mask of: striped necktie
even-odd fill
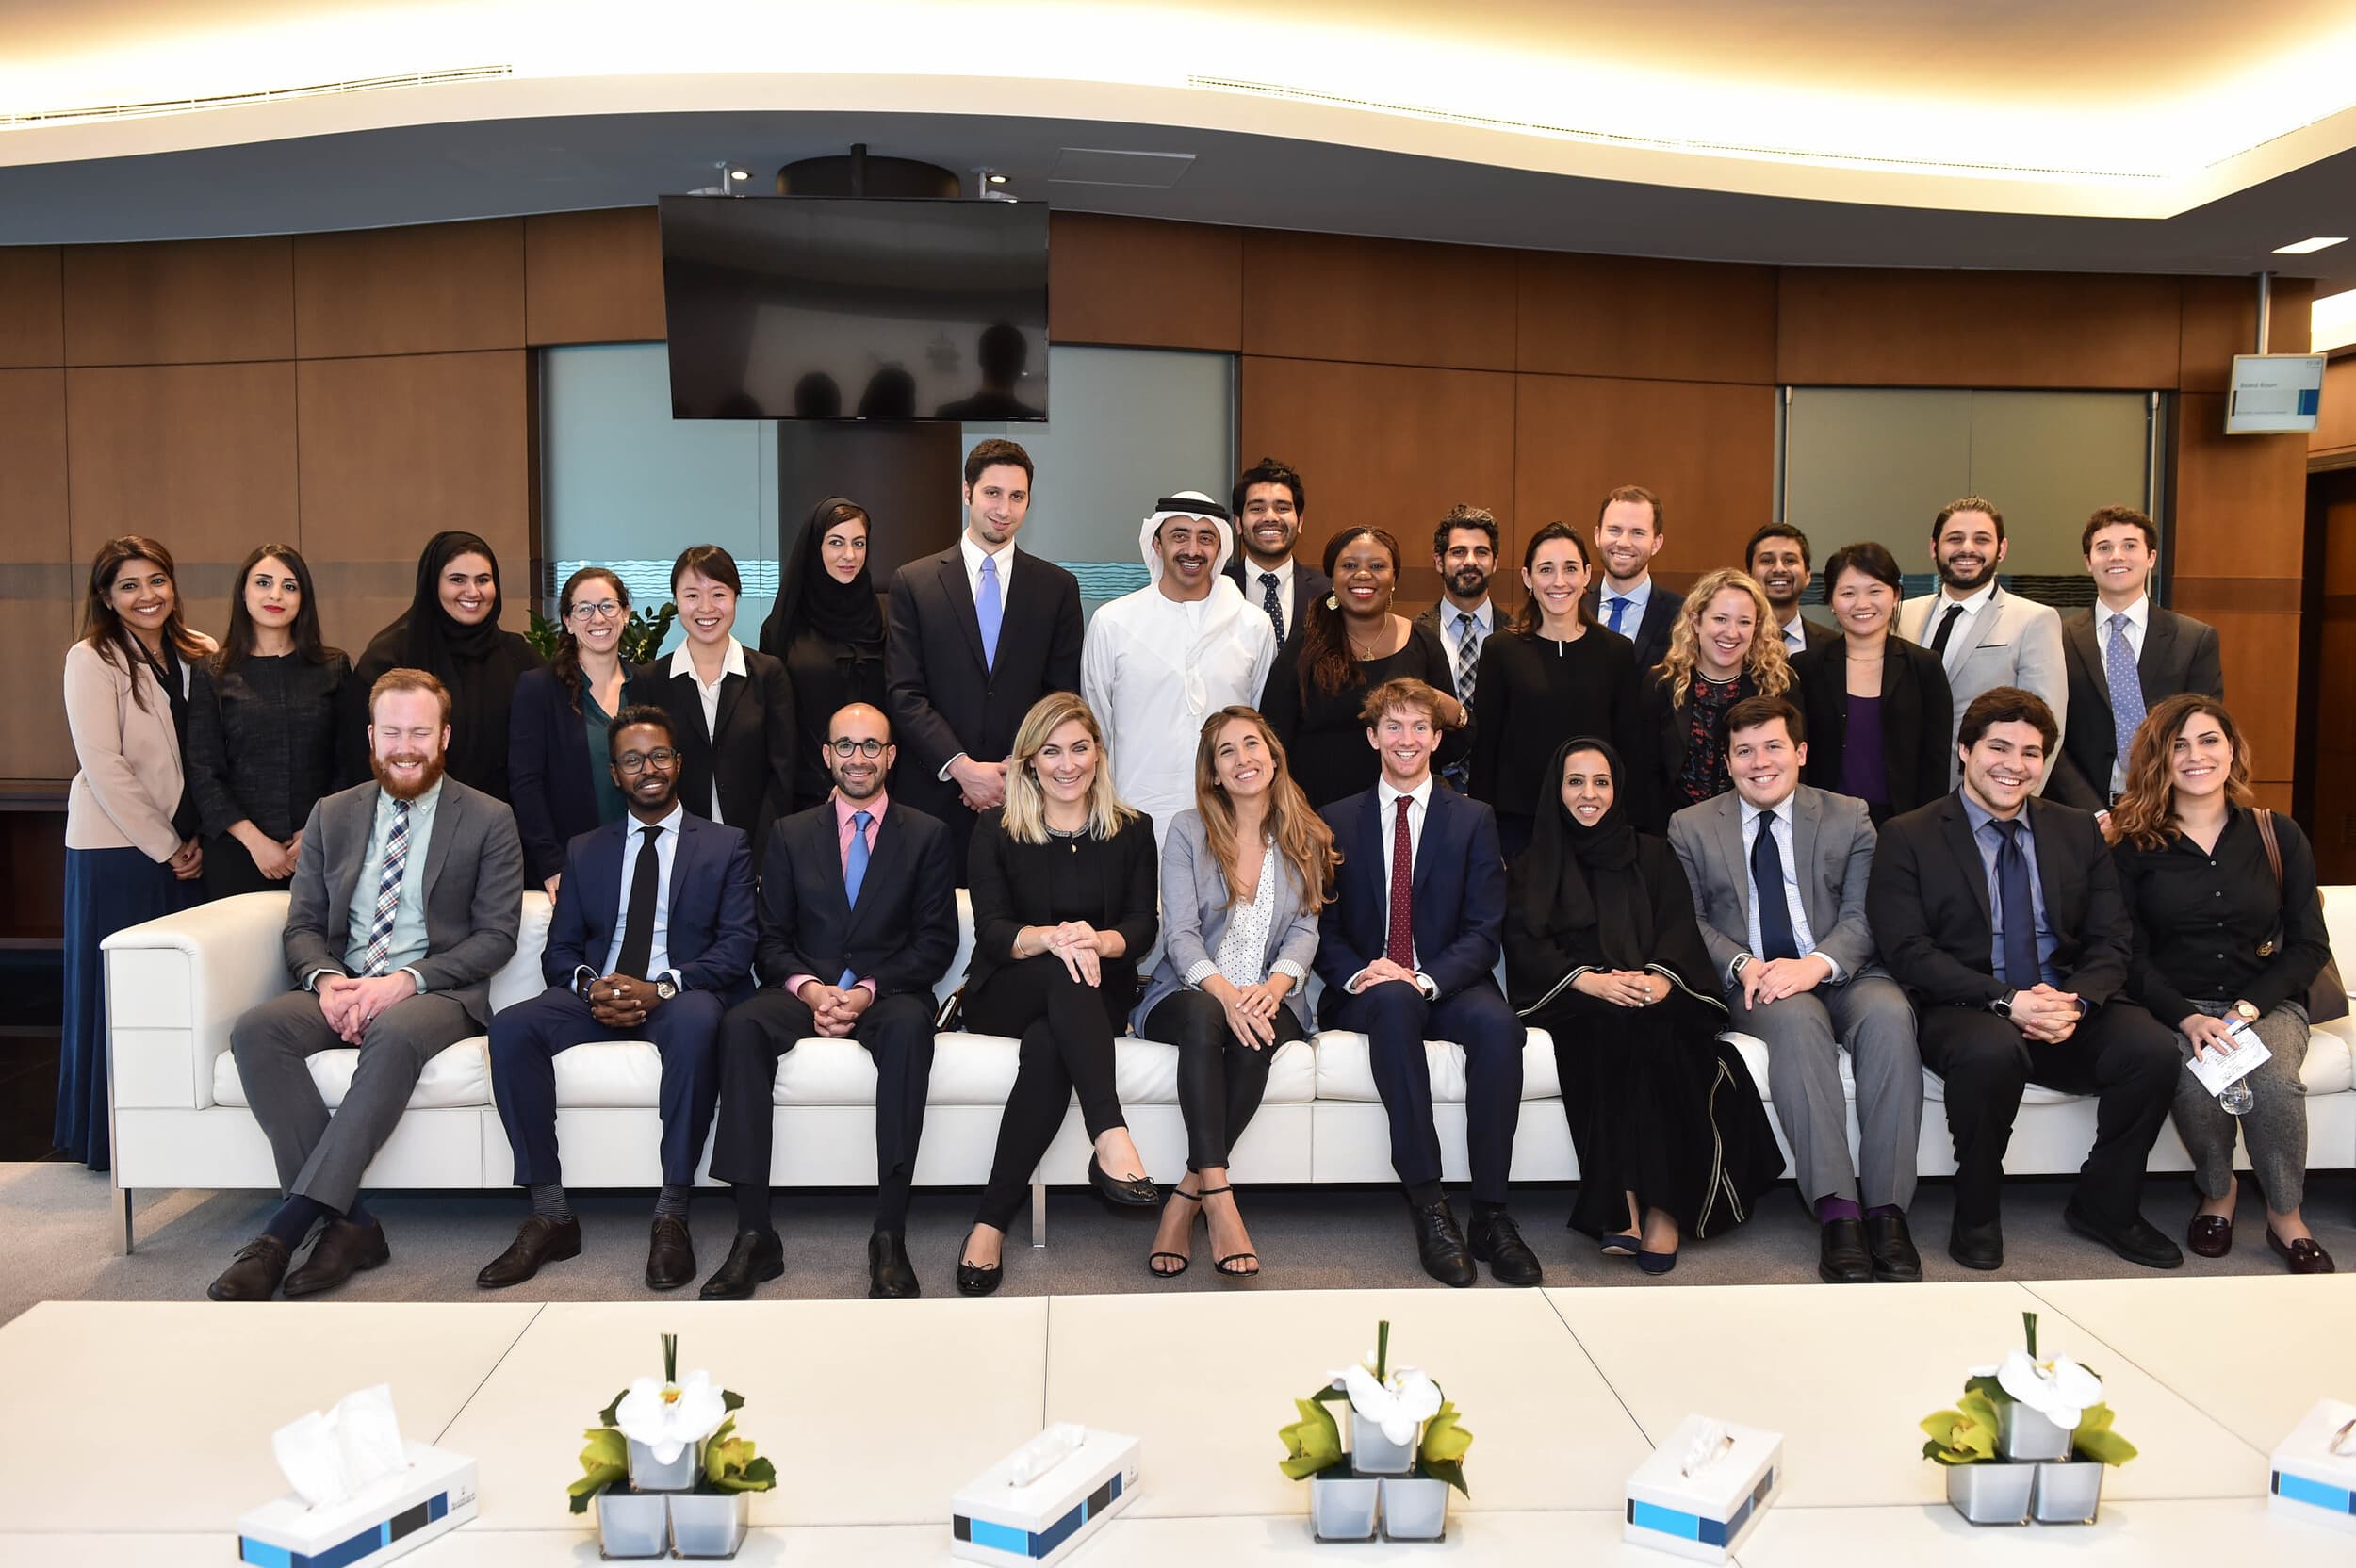
[[[387,972],[410,837],[410,802],[397,799],[393,804],[393,819],[386,839],[382,868],[367,949],[365,971],[370,977]]]

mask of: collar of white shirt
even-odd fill
[[[1401,798],[1412,799],[1419,811],[1428,808],[1433,784],[1433,777],[1429,772],[1415,790],[1404,792],[1399,790],[1385,777],[1379,782],[1379,801],[1386,818],[1396,812],[1396,802]]]
[[[626,813],[629,833],[643,841],[643,830],[649,826],[656,828],[661,836],[677,835],[682,831],[685,813],[683,804],[675,800],[673,807],[665,816],[653,824],[648,824],[636,817],[634,813]]]
[[[1761,815],[1772,815],[1777,818],[1788,831],[1793,824],[1793,807],[1796,796],[1796,791],[1775,806],[1764,811],[1746,800],[1742,802],[1741,825],[1746,852],[1755,834],[1756,825]]]
[[[1959,600],[1952,598],[1941,589],[1934,597],[1932,623],[1934,630],[1938,620],[1943,618],[1949,607],[1960,605],[1967,618],[1976,614],[1990,599],[1997,585],[1992,577],[1988,583],[1966,598]]]
[[[960,531],[958,543],[964,567],[970,582],[979,580],[983,561],[987,558],[994,560],[1002,596],[1009,583],[1014,552],[1014,542],[1011,538],[995,551],[986,551],[974,543],[970,531]]]
[[[729,675],[744,677],[747,675],[744,645],[731,636],[728,641],[721,675],[723,680]],[[695,678],[695,670],[690,646],[683,642],[671,658],[668,674],[673,677],[684,674]]]
[[[2123,611],[2115,612],[2098,602],[2094,609],[2099,628],[2106,636],[2114,630],[2113,618],[2114,614],[2124,614],[2133,629],[2140,633],[2148,629],[2151,602],[2148,593],[2140,596]]]

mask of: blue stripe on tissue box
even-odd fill
[[[446,1517],[449,1511],[448,1493],[439,1494],[392,1518],[316,1554],[296,1554],[286,1548],[240,1536],[240,1560],[259,1568],[347,1568],[430,1523]]]
[[[1122,1494],[1122,1478],[1117,1471],[1102,1487],[1040,1532],[1026,1532],[1008,1526],[961,1515],[953,1517],[954,1537],[1019,1558],[1043,1559],[1086,1524],[1090,1514],[1103,1511]]]
[[[1628,1521],[1635,1527],[1709,1545],[1723,1547],[1741,1531],[1761,1498],[1772,1489],[1775,1475],[1771,1470],[1726,1521],[1719,1521],[1632,1499],[1628,1504]]]
[[[2275,1494],[2291,1501],[2316,1507],[2331,1512],[2356,1515],[2356,1493],[2291,1473],[2278,1470],[2272,1473],[2272,1488]]]

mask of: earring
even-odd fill
[[[1332,610],[1338,610],[1337,596],[1330,593],[1324,602],[1325,608]]]

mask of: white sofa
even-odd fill
[[[280,942],[286,895],[262,892],[223,900],[122,931],[106,940],[115,1186],[124,1251],[132,1248],[131,1194],[139,1187],[273,1188],[276,1181],[268,1144],[251,1113],[227,1043],[237,1017],[288,988]],[[1388,1133],[1361,1034],[1329,1031],[1277,1052],[1262,1109],[1232,1155],[1235,1177],[1246,1183],[1391,1183]],[[401,1121],[367,1173],[371,1187],[482,1189],[511,1185],[512,1154],[491,1097],[486,1037],[452,1045],[427,1065]],[[581,1188],[657,1185],[659,1057],[650,1044],[620,1042],[581,1045],[556,1057],[560,1139],[567,1184]],[[774,1090],[777,1121],[773,1178],[778,1186],[872,1186],[875,1071],[865,1051],[851,1041],[807,1039],[782,1057]],[[977,1186],[985,1181],[1018,1050],[1012,1038],[944,1031],[938,1042],[917,1181],[926,1186]],[[1175,1091],[1176,1048],[1130,1037],[1119,1042],[1118,1085],[1134,1137],[1156,1178],[1182,1175],[1186,1144]],[[2356,1166],[2356,1084],[2350,1081],[2356,1027],[2344,1021],[2317,1029],[2305,1063],[2314,1168]],[[1577,1175],[1548,1036],[1533,1029],[1526,1049],[1524,1102],[1512,1172],[1516,1181],[1572,1181]],[[2005,1168],[2021,1174],[2074,1171],[2093,1138],[2093,1101],[2031,1086],[2016,1124]],[[1463,1053],[1437,1040],[1428,1047],[1447,1179],[1465,1181]],[[527,892],[517,953],[491,986],[495,1008],[537,994],[550,902]],[[1090,1149],[1075,1106],[1034,1177],[1034,1242],[1043,1244],[1044,1185],[1081,1183]],[[1918,1168],[1936,1177],[1955,1170],[1936,1075],[1929,1074]],[[330,1107],[339,1103],[358,1053],[339,1049],[314,1055],[310,1065]],[[2335,950],[2356,956],[2356,888],[2326,890]],[[2152,1152],[2151,1169],[2186,1170],[2189,1162],[2171,1127]],[[959,892],[960,944],[943,991],[962,977],[973,941],[970,907]],[[1737,1035],[1762,1094],[1768,1089],[1764,1045]]]

